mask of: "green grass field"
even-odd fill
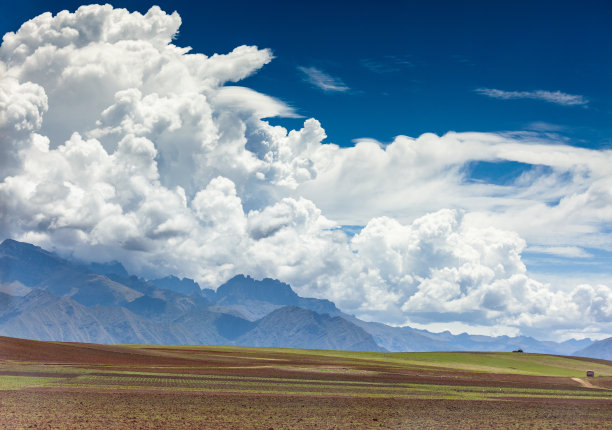
[[[501,352],[430,352],[388,353],[346,351],[233,347],[219,346],[215,347],[204,346],[202,347],[190,347],[190,350],[215,351],[225,354],[233,354],[269,362],[291,360],[292,356],[299,357],[307,356],[327,362],[333,360],[336,365],[350,365],[367,363],[369,365],[387,367],[391,365],[415,368],[437,368],[476,372],[516,374],[547,376],[584,377],[586,370],[594,370],[598,376],[612,376],[612,362],[592,360],[586,361],[581,358],[540,354]],[[175,351],[173,355],[180,357],[190,357],[194,352],[180,353],[185,348],[181,346],[164,346]],[[130,345],[136,349],[158,349],[155,345]]]

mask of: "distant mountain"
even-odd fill
[[[105,263],[90,263],[89,267],[93,272],[104,275],[113,275],[113,274],[122,276],[129,277],[129,275],[127,271],[121,263],[116,261],[112,261]]]
[[[249,276],[237,275],[225,283],[218,287],[216,293],[219,303],[238,303],[244,300],[253,300],[266,302],[279,305],[294,304],[299,301],[299,296],[293,291],[289,285],[276,280],[266,278],[261,281],[257,281]]]
[[[255,323],[255,327],[236,340],[236,345],[249,346],[299,348],[374,351],[386,351],[377,345],[372,336],[362,329],[340,317],[332,317],[327,314],[320,314],[313,311],[293,306],[285,306],[274,311]]]
[[[8,336],[41,340],[69,341],[103,343],[188,343],[195,339],[183,328],[175,324],[161,324],[140,316],[123,307],[85,306],[69,298],[58,297],[47,291],[36,289],[25,297],[16,299],[12,304],[9,318],[0,318],[0,333]]]
[[[65,270],[74,271],[75,267],[54,254],[33,245],[8,239],[0,243],[0,282],[4,284],[16,281],[28,286],[39,284],[46,280],[57,276],[58,273]],[[37,270],[31,270],[34,266]]]
[[[367,332],[372,335],[377,344],[386,349],[393,352],[462,351],[509,351],[520,349],[526,352],[568,355],[578,348],[588,345],[593,341],[588,339],[578,341],[573,339],[562,343],[547,341],[540,341],[530,337],[521,336],[515,337],[502,336],[496,337],[464,334],[454,335],[449,332],[433,333],[408,327],[393,327],[375,322],[366,322],[349,315],[341,314],[342,317],[362,328]]]
[[[187,295],[201,295],[201,288],[194,280],[187,278],[180,279],[174,276],[170,276],[163,278],[149,281],[158,288],[170,290],[176,292]]]
[[[93,313],[86,307],[70,299],[58,297],[49,292],[36,289],[25,297],[15,300],[11,309],[10,318],[1,318],[0,332],[4,335],[30,339],[45,340],[71,340],[69,341],[112,343],[113,339]]]
[[[193,280],[170,277],[148,281],[129,275],[120,263],[86,265],[68,261],[39,247],[7,239],[0,246],[0,285],[5,286],[0,292],[0,335],[33,339],[105,343],[199,344],[247,344],[251,338],[256,343],[288,347],[293,344],[313,348],[361,348],[369,350],[381,350],[366,332],[347,321],[296,308],[288,314],[271,312],[288,304],[340,312],[332,303],[326,300],[300,298],[287,284],[269,279],[257,281],[249,277],[237,276],[220,287],[219,291],[201,290]],[[273,326],[277,324],[270,334],[270,341],[266,340],[265,328]]]
[[[408,352],[445,351],[452,350],[447,342],[434,339],[424,335],[409,327],[393,327],[377,322],[366,322],[358,319],[353,316],[342,314],[343,318],[353,323],[372,336],[376,343],[381,347],[392,352]]]
[[[454,335],[448,332],[436,333],[405,327],[391,327],[380,323],[363,321],[342,312],[329,300],[300,297],[288,284],[269,278],[258,280],[242,275],[236,276],[214,290],[201,288],[191,279],[172,276],[150,281],[130,275],[119,262],[84,264],[66,260],[37,246],[6,239],[0,246],[0,335],[46,340],[104,343],[206,344],[382,351],[509,351],[520,348],[527,352],[570,354],[577,350],[584,356],[600,357],[609,350],[609,343],[590,348],[591,339],[571,340],[561,343],[541,341],[528,337]]]
[[[129,302],[142,295],[142,293],[114,281],[103,275],[91,271],[88,267],[67,261],[54,254],[33,245],[12,240],[5,240],[0,246],[0,281],[4,284],[17,282],[25,287],[43,289],[62,297],[70,297],[77,302],[87,306],[94,305],[106,305],[115,306]]]
[[[593,343],[585,348],[574,352],[572,355],[594,358],[599,358],[607,360],[612,360],[612,337],[611,337]]]
[[[446,343],[449,350],[466,351],[510,351],[520,349],[526,352],[568,355],[574,351],[580,345],[585,346],[593,341],[589,339],[578,341],[573,339],[562,343],[547,341],[542,341],[526,336],[518,336],[514,337],[504,336],[499,336],[495,337],[480,335],[472,335],[465,333],[454,335],[447,331],[440,333],[431,333],[424,330],[415,330],[419,333],[430,339]]]
[[[285,306],[294,306],[311,310],[318,313],[336,315],[342,313],[330,300],[311,298],[304,298],[297,295],[288,284],[268,278],[258,281],[249,276],[237,275],[219,287],[213,297],[207,296],[218,305],[236,309],[249,319],[254,320],[261,318],[278,308]]]

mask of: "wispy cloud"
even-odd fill
[[[489,97],[506,100],[513,99],[530,99],[541,100],[565,106],[584,106],[588,104],[588,100],[584,97],[580,95],[575,95],[564,93],[560,91],[554,91],[554,92],[542,90],[530,91],[506,91],[497,89],[483,88],[479,88],[474,91],[480,94],[485,95]]]
[[[398,72],[405,68],[414,67],[414,64],[404,56],[387,55],[379,59],[362,59],[360,62],[362,66],[372,72],[380,74]]]
[[[464,55],[458,54],[453,54],[455,55],[451,55],[451,59],[455,61],[456,62],[472,66],[476,64],[468,57]]]
[[[389,73],[396,72],[400,71],[400,68],[394,65],[392,65],[379,61],[372,59],[364,59],[359,63],[365,68],[372,72],[377,73]]]
[[[315,67],[306,67],[298,66],[298,68],[305,76],[305,80],[321,90],[328,92],[344,92],[350,89],[341,79],[334,77],[323,71]]]
[[[582,248],[575,246],[530,246],[525,250],[533,253],[544,254],[548,254],[560,257],[569,258],[590,258],[594,256],[589,253]]]
[[[568,129],[567,127],[556,124],[553,124],[542,121],[535,121],[527,124],[526,128],[530,130],[541,132],[560,132]]]

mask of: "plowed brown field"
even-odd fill
[[[517,365],[506,369],[497,364],[516,359],[513,355],[441,354],[426,356],[427,362],[416,362],[420,355],[292,350],[230,347],[116,346],[69,343],[42,342],[0,337],[0,429],[35,428],[151,429],[156,428],[184,429],[209,428],[227,429],[402,428],[428,429],[461,428],[612,429],[612,362],[526,354],[518,358]],[[576,371],[582,366],[597,369],[598,377],[589,379],[591,389],[571,378],[584,376]],[[494,367],[494,372],[477,369]],[[566,372],[571,376],[554,376]]]

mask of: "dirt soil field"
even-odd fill
[[[489,362],[473,354],[460,355],[462,369],[455,368],[456,357],[449,354],[431,355],[428,364],[414,364],[416,355],[370,354],[366,353],[219,347],[111,346],[30,341],[0,337],[0,429],[36,428],[41,429],[159,429],[364,429],[377,428],[440,429],[451,428],[610,429],[612,421],[612,390],[608,387],[612,374],[612,362],[533,355],[522,355],[523,367],[499,368],[494,372],[465,371],[466,363],[478,362],[490,368],[501,360],[514,359],[512,355],[490,355]],[[589,387],[576,380],[583,375],[551,376],[546,373],[579,372],[582,362],[586,368],[597,366],[599,377],[588,379]],[[542,362],[561,367],[543,368]]]

